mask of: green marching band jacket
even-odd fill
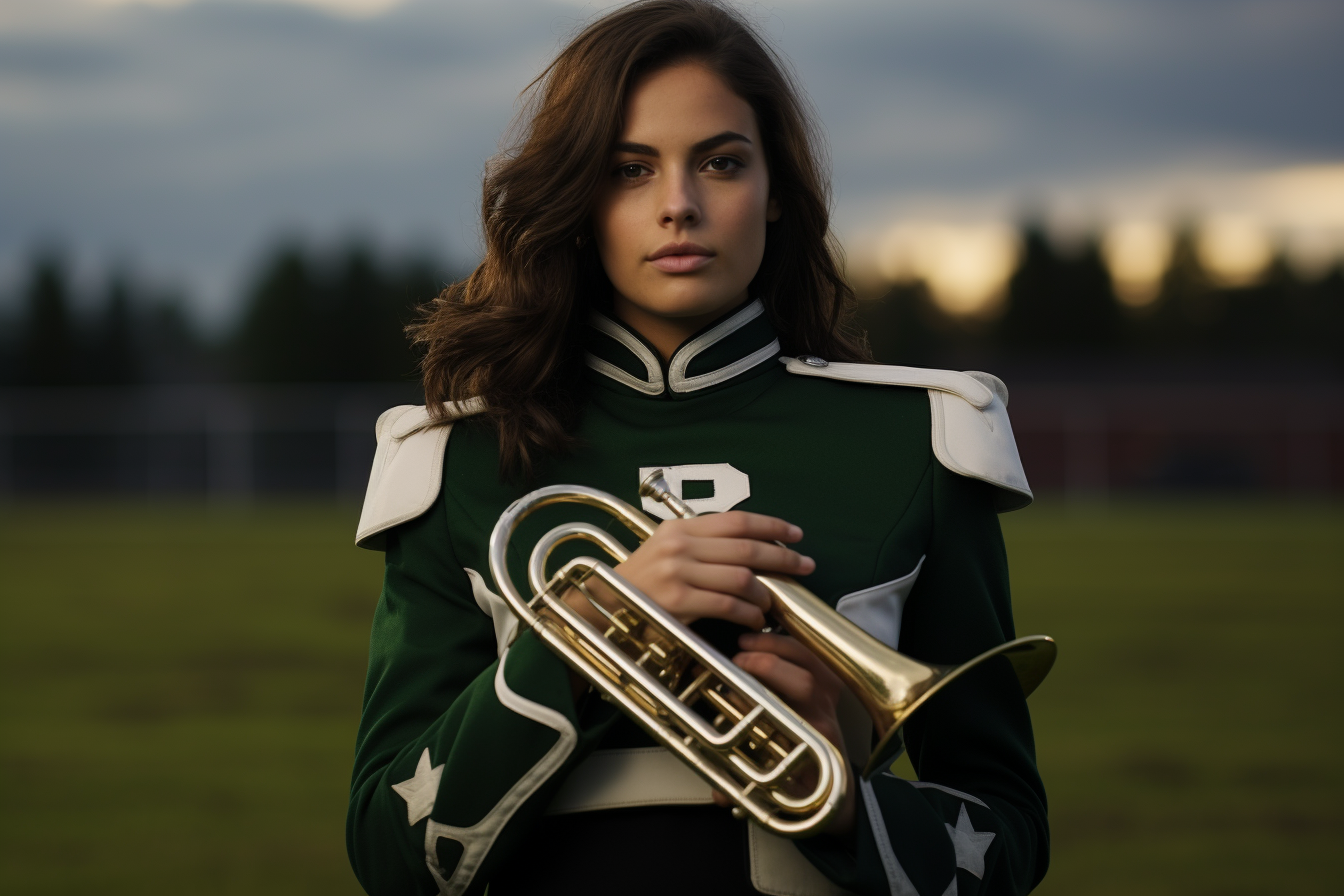
[[[987,374],[785,358],[759,301],[751,301],[688,339],[665,365],[646,341],[608,317],[593,314],[588,339],[588,381],[577,451],[548,459],[525,484],[501,482],[494,435],[472,417],[479,403],[455,403],[448,422],[433,421],[422,407],[394,407],[377,420],[378,447],[356,542],[387,554],[384,587],[375,613],[347,825],[348,850],[357,876],[370,894],[632,893],[897,894],[915,896],[1026,893],[1043,877],[1048,861],[1047,812],[1025,699],[1007,664],[986,664],[952,685],[912,717],[903,732],[918,782],[883,772],[862,783],[857,776],[871,742],[871,724],[854,703],[842,717],[858,790],[853,831],[785,841],[712,805],[708,786],[593,692],[575,702],[565,665],[529,630],[520,631],[489,574],[486,540],[504,508],[542,485],[572,483],[599,488],[664,519],[667,511],[637,496],[641,479],[657,467],[696,511],[720,512],[735,508],[784,518],[804,529],[798,548],[818,564],[801,582],[881,641],[923,662],[957,664],[1014,637],[1006,555],[996,514],[1031,502],[1007,416],[1004,384]],[[529,546],[553,526],[582,519],[629,534],[602,514],[564,504],[541,509],[519,527],[510,556],[520,583]],[[693,627],[731,657],[740,628],[704,619]]]

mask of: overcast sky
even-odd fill
[[[284,0],[0,0],[0,284],[13,284],[37,241],[60,238],[89,272],[124,258],[159,280],[183,284],[207,320],[226,321],[256,254],[279,232],[297,232],[325,241],[359,228],[391,247],[423,246],[462,260],[474,258],[480,171],[514,112],[515,97],[569,36],[604,6],[548,0]],[[845,236],[915,209],[998,213],[1061,196],[1171,182],[1184,174],[1225,175],[1344,160],[1344,2],[1325,0],[779,0],[740,5],[795,66],[829,137],[835,173],[837,227]]]

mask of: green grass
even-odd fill
[[[118,893],[360,893],[344,855],[343,820],[368,633],[381,575],[381,556],[355,549],[351,539],[356,513],[349,507],[239,509],[29,506],[0,513],[0,768],[5,796],[0,806],[0,892],[29,894]]]
[[[0,508],[0,890],[28,894],[119,893],[358,893],[342,849],[345,796],[369,622],[378,589],[381,557],[350,546],[356,511],[349,507],[258,507],[23,505]],[[1076,508],[1046,500],[1026,512],[1005,516],[1019,633],[1049,632],[1061,642],[1060,664],[1032,700],[1041,765],[1051,797],[1054,863],[1040,894],[1324,894],[1337,889],[1333,847],[1344,829],[1344,773],[1340,768],[1344,545],[1344,509],[1328,505],[1151,503]]]
[[[1339,643],[1344,621],[1344,514],[1339,507],[1238,504],[1148,505],[1086,510],[1047,505],[1003,518],[1012,566],[1018,631],[1052,633],[1060,643],[1059,664],[1032,701],[1040,765],[1050,793],[1054,860],[1042,894],[1338,893],[1338,871],[1331,855],[1344,826],[1344,777],[1337,757],[1344,668]]]

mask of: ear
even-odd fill
[[[776,198],[771,196],[768,201],[766,215],[766,219],[769,224],[777,221],[782,217],[782,211]]]

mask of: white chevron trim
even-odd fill
[[[921,896],[903,869],[895,855],[876,796],[870,782],[861,778],[859,782],[861,794],[892,896]]]
[[[459,896],[466,891],[498,835],[518,809],[537,789],[557,771],[573,750],[577,742],[577,733],[563,713],[527,699],[508,688],[504,672],[508,651],[507,647],[501,655],[494,681],[496,694],[501,703],[518,714],[559,732],[559,739],[536,764],[512,786],[487,815],[474,825],[464,828],[441,824],[430,819],[426,829],[425,852],[428,869],[443,896]],[[440,838],[454,839],[463,845],[463,852],[452,874],[445,879],[438,865],[437,842]]]

